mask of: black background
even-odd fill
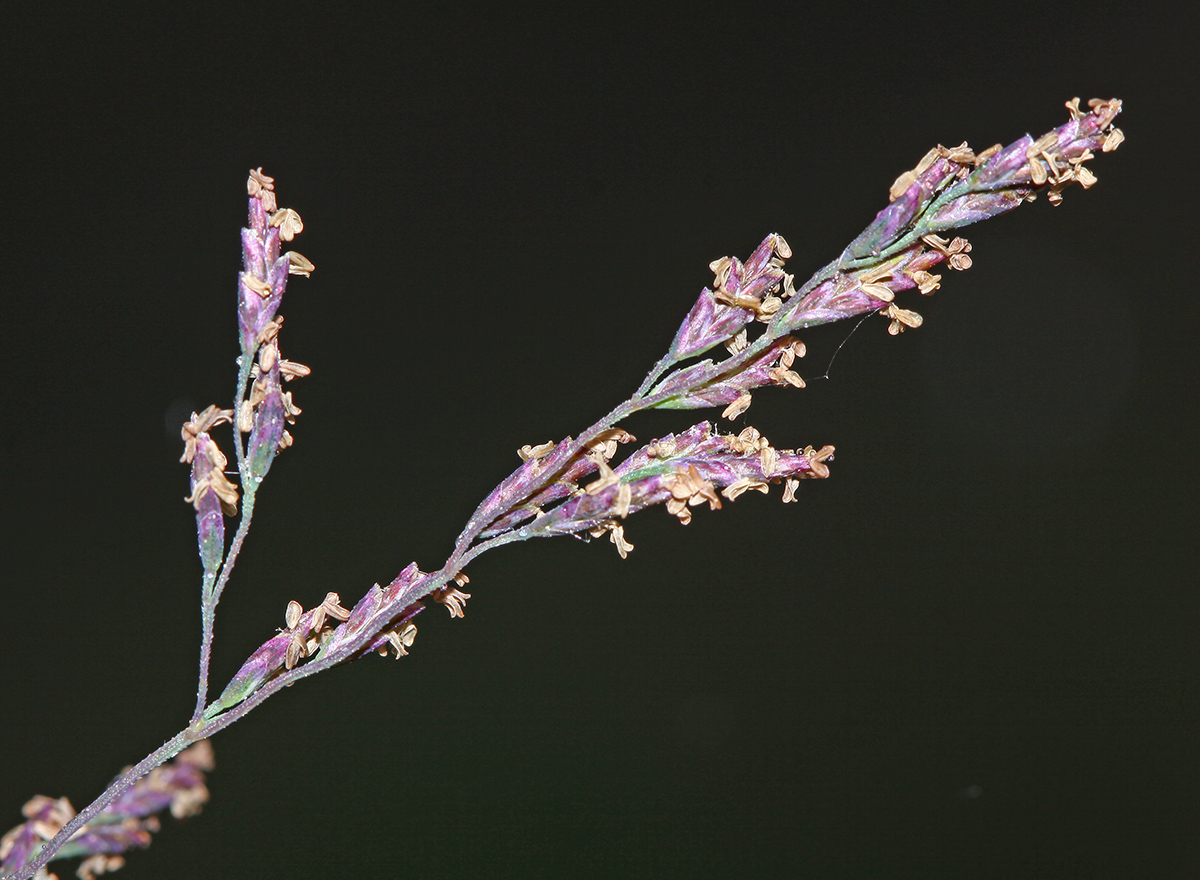
[[[796,506],[754,495],[682,527],[659,510],[629,520],[630,558],[567,538],[508,548],[475,562],[466,621],[429,609],[411,657],[399,663],[372,658],[301,683],[216,739],[211,802],[200,818],[168,826],[121,876],[716,877],[1187,877],[1200,856],[1194,528],[1194,224],[1184,205],[1194,185],[1194,62],[1184,54],[1188,27],[1130,3],[1113,12],[1086,6],[919,5],[832,13],[785,3],[756,9],[714,3],[670,15],[382,7],[357,13],[249,6],[235,18],[118,6],[20,13],[6,34],[2,389],[4,603],[1,803],[12,826],[30,794],[68,795],[78,808],[187,721],[194,692],[199,572],[177,428],[190,409],[229,399],[235,374],[234,288],[247,168],[262,165],[307,227],[294,244],[318,269],[288,286],[283,352],[315,370],[293,389],[304,412],[263,490],[245,555],[218,614],[214,687],[283,622],[285,603],[339,591],[348,603],[413,560],[435,569],[476,502],[517,463],[515,448],[576,432],[629,393],[662,351],[720,255],[747,255],[768,231],[789,239],[799,280],[827,262],[885,205],[888,184],[936,142],[983,147],[1061,125],[1069,97],[1123,97],[1126,145],[1092,163],[1100,184],[970,229],[976,266],[930,298],[908,296],[927,324],[894,340],[880,318],[861,325],[823,374],[849,325],[808,333],[807,390],[760,393],[746,418],[780,446],[837,445],[831,480],[804,484]],[[635,418],[627,427],[644,440],[716,414],[676,413]]]

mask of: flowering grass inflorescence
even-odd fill
[[[615,464],[618,449],[637,440],[619,424],[639,410],[722,407],[722,419],[737,420],[750,408],[753,392],[766,386],[804,388],[795,366],[806,350],[796,331],[873,312],[882,314],[892,335],[921,326],[921,315],[896,303],[896,295],[914,289],[927,296],[939,288],[944,277],[931,271],[943,264],[956,273],[970,268],[972,247],[963,237],[947,237],[959,228],[1008,211],[1044,192],[1054,205],[1071,182],[1087,188],[1097,182],[1085,162],[1120,145],[1124,135],[1112,125],[1121,101],[1093,99],[1086,110],[1073,98],[1068,122],[1036,140],[1029,136],[976,153],[965,144],[932,149],[889,188],[890,203],[840,255],[798,288],[783,267],[793,252],[781,235],[769,234],[745,261],[728,256],[712,262],[713,284],[704,288],[662,358],[630,397],[577,436],[518,449],[522,463],[479,504],[442,567],[427,573],[412,563],[385,587],[377,584],[349,609],[333,591],[311,609],[293,600],[284,611],[285,627],[255,650],[216,699],[208,701],[208,670],[216,608],[250,525],[257,492],[279,452],[294,442],[286,428],[300,412],[284,384],[309,373],[309,368],[281,357],[279,312],[289,275],[310,275],[313,263],[281,247],[304,229],[297,212],[277,205],[273,179],[256,169],[248,177],[249,224],[242,232],[243,268],[238,280],[238,324],[241,349],[234,406],[195,413],[182,429],[202,566],[200,683],[190,725],[118,779],[102,796],[77,815],[64,799],[34,798],[25,807],[26,820],[0,842],[0,870],[15,880],[45,873],[50,858],[85,856],[77,874],[85,880],[121,865],[120,851],[148,845],[157,811],[169,806],[175,816],[196,812],[207,797],[202,775],[212,764],[207,738],[240,718],[285,685],[371,652],[404,656],[415,641],[415,618],[429,598],[446,606],[452,618],[464,616],[468,565],[478,555],[508,543],[555,535],[608,536],[623,558],[633,547],[624,533],[628,516],[660,503],[686,526],[696,506],[718,509],[747,491],[783,484],[783,502],[794,501],[800,479],[828,477],[833,446],[778,449],[752,427],[724,434],[707,420],[644,444]],[[231,424],[239,485],[226,477],[227,461],[210,432]],[[239,524],[227,548],[224,518],[240,514]]]

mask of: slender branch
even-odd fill
[[[212,644],[214,636],[216,607],[231,575],[251,524],[257,487],[248,477],[246,460],[237,415],[245,398],[253,360],[253,351],[240,356],[234,413],[233,442],[243,495],[240,522],[214,585],[211,576],[206,576],[202,591],[202,637],[200,651],[197,697],[191,721],[195,723],[202,717],[207,700]]]

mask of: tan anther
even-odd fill
[[[301,378],[309,376],[312,372],[310,367],[297,362],[281,359],[280,362],[280,370],[281,376],[284,381],[290,381],[296,378]]]
[[[793,365],[796,357],[794,346],[790,344],[780,350],[778,365],[782,367],[789,368]]]
[[[288,268],[289,274],[298,275],[308,277],[315,268],[314,264],[301,254],[289,250],[286,254],[289,264]]]
[[[781,371],[790,371],[796,359],[805,356],[806,348],[803,342],[796,340],[780,350],[778,365]],[[804,387],[802,379],[798,385],[791,379],[784,376],[782,372],[777,376],[772,372],[772,379],[781,380],[797,387]]]
[[[932,274],[924,270],[918,270],[909,273],[911,278],[918,288],[921,293],[927,295],[931,294],[940,287],[941,275]]]
[[[281,393],[281,399],[283,406],[285,418],[289,424],[294,424],[296,416],[302,413],[302,410],[294,404],[291,391]]]
[[[940,157],[940,151],[939,147],[934,147],[927,152],[913,169],[913,173],[918,177],[926,171]]]
[[[889,189],[889,201],[894,201],[905,193],[917,180],[939,157],[939,147],[934,147],[927,152],[918,163],[916,167],[899,175]]]
[[[320,605],[314,611],[312,623],[313,629],[318,631],[322,629],[327,616],[343,622],[348,619],[351,611],[340,605],[340,595],[335,592],[328,592]]]
[[[829,475],[829,469],[825,462],[833,460],[835,449],[832,445],[827,445],[816,451],[812,446],[808,446],[801,452],[809,461],[812,467],[811,474],[818,478],[826,479]]]
[[[1058,135],[1056,131],[1051,131],[1042,136],[1027,149],[1027,155],[1031,154],[1035,155],[1047,152],[1056,147],[1058,142]]]
[[[892,320],[888,328],[888,334],[897,335],[907,328],[918,328],[923,323],[923,318],[916,312],[900,308],[894,304],[890,304],[880,313]]]
[[[875,299],[885,302],[891,302],[894,298],[894,292],[883,281],[891,278],[891,269],[887,267],[875,267],[866,272],[861,273],[858,277],[860,288],[863,292]]]
[[[921,237],[922,241],[931,248],[938,251],[943,254],[948,254],[949,240],[935,234],[930,233]]]
[[[1101,147],[1102,151],[1106,153],[1114,150],[1124,141],[1125,137],[1122,131],[1118,128],[1114,128],[1106,134],[1105,139]]]
[[[627,517],[632,499],[632,491],[629,483],[620,483],[618,487],[616,498],[613,505],[613,515],[618,518],[623,519]]]
[[[975,155],[968,145],[966,141],[957,146],[949,148],[939,145],[937,149],[940,156],[952,162],[962,165],[973,164],[975,161]]]
[[[912,170],[907,170],[897,177],[889,189],[889,202],[894,201],[901,196],[916,182],[917,176]]]
[[[285,612],[285,621],[287,629],[291,630],[296,627],[304,611],[302,604],[294,599],[289,602]]]
[[[725,408],[722,413],[722,417],[732,421],[747,411],[750,406],[753,398],[749,392],[744,392]]]
[[[463,572],[458,572],[452,578],[459,587],[465,587],[470,582],[470,578]]]
[[[687,502],[683,500],[675,498],[671,498],[666,501],[665,505],[666,509],[669,514],[677,517],[683,525],[688,525],[693,517],[687,506]]]
[[[278,358],[278,347],[276,342],[272,341],[271,343],[265,345],[260,348],[258,361],[261,372],[269,372]]]
[[[1026,150],[1026,155],[1029,165],[1031,178],[1034,184],[1039,185],[1045,184],[1050,177],[1051,173],[1057,174],[1057,167],[1052,153],[1057,146],[1057,132],[1049,132],[1040,138]],[[1049,173],[1042,164],[1042,160],[1046,161],[1050,169]]]
[[[1060,166],[1054,155],[1048,152],[1041,153],[1049,168],[1050,179],[1054,183],[1062,183],[1070,180],[1072,176],[1072,170],[1069,165],[1065,167]]]
[[[782,286],[781,297],[785,299],[789,298],[796,293],[794,286],[794,274],[789,274],[785,273],[782,280]]]
[[[714,293],[714,300],[719,303],[732,307],[745,309],[757,312],[761,307],[760,301],[754,297],[731,293],[725,290],[719,290]]]
[[[964,238],[956,237],[951,241],[934,234],[928,234],[922,237],[922,241],[948,258],[948,263],[952,268],[963,270],[970,267],[972,261],[966,255],[972,248],[969,242]]]
[[[529,461],[533,459],[539,459],[547,454],[555,448],[556,444],[553,440],[534,446],[527,444],[523,446],[518,450],[518,454],[523,461]]]
[[[884,284],[867,282],[860,285],[862,292],[875,299],[884,302],[891,302],[894,298],[894,292]]]
[[[258,342],[263,344],[268,343],[277,338],[284,320],[283,316],[277,315],[265,325],[258,335]]]
[[[768,491],[768,483],[751,477],[742,477],[730,484],[720,493],[731,501],[735,500],[747,491],[753,490],[762,492],[765,495]]]
[[[1047,199],[1052,206],[1057,206],[1062,203],[1063,199],[1061,189],[1056,187],[1050,190],[1047,194]]]
[[[1002,149],[1002,144],[994,144],[994,145],[979,153],[975,157],[974,163],[977,168]]]
[[[220,468],[214,467],[206,477],[196,482],[192,494],[184,499],[187,503],[193,504],[199,511],[199,504],[211,490],[220,501],[223,514],[227,516],[234,516],[237,512],[238,493],[236,487],[229,481]]]
[[[247,183],[248,196],[257,196],[260,191],[265,190],[273,190],[274,186],[274,178],[266,175],[262,172],[262,166],[250,171]]]
[[[1075,179],[1085,189],[1089,188],[1097,182],[1097,178],[1089,169],[1082,165],[1078,165],[1075,170]]]
[[[788,385],[797,388],[802,388],[806,387],[804,380],[796,372],[781,366],[771,368],[768,373],[770,379],[776,384],[781,386]]]
[[[253,428],[254,417],[253,414],[253,406],[249,400],[243,400],[240,406],[237,424],[237,428],[240,433],[249,433]]]
[[[665,502],[668,513],[678,517],[683,525],[687,525],[691,520],[691,513],[686,509],[708,501],[710,509],[720,509],[720,500],[712,483],[704,478],[695,466],[691,465],[685,470],[681,468],[673,472],[670,487],[672,497]]]
[[[1093,98],[1088,101],[1088,105],[1097,117],[1098,128],[1103,129],[1109,126],[1121,109],[1121,101],[1117,99],[1104,100],[1104,99]]]
[[[655,441],[652,447],[653,453],[652,457],[665,458],[669,458],[675,454],[677,447],[676,439],[672,438]]]
[[[782,298],[771,295],[765,297],[758,305],[755,309],[757,320],[764,323],[769,323],[772,316],[778,312],[782,305]]]
[[[586,495],[593,496],[618,483],[619,479],[613,470],[606,462],[601,460],[597,462],[599,469],[599,478],[584,488]]]
[[[619,444],[626,444],[636,439],[633,435],[621,428],[610,428],[598,434],[594,440],[586,447],[594,454],[598,454],[606,461],[611,460],[616,453]]]
[[[325,620],[327,615],[323,605],[318,605],[312,610],[311,627],[311,633],[319,633],[324,626]]]
[[[241,280],[246,286],[259,295],[262,299],[266,299],[271,295],[272,291],[271,286],[265,281],[249,273],[242,272],[240,276]]]
[[[180,458],[181,463],[191,463],[194,457],[197,437],[224,423],[231,423],[233,419],[233,410],[221,409],[215,405],[211,405],[199,414],[193,412],[191,419],[185,422],[181,430],[181,436],[185,445],[184,455]]]
[[[257,407],[262,401],[266,399],[266,393],[269,385],[266,377],[251,383],[251,392],[249,402],[252,407]]]
[[[693,494],[689,500],[689,505],[695,506],[707,501],[711,510],[721,509],[721,502],[714,485],[703,477],[694,465],[690,465],[688,471],[695,489]]]
[[[724,346],[731,355],[736,355],[747,347],[748,341],[747,329],[743,328],[734,336],[724,342]]]
[[[714,291],[724,291],[726,282],[732,265],[732,259],[727,256],[711,262],[709,265],[710,270],[714,272]]]
[[[971,258],[966,255],[972,251],[972,246],[965,238],[955,237],[948,245],[946,251],[948,258],[947,262],[950,267],[957,270],[967,270],[972,264]]]
[[[790,503],[796,501],[795,492],[799,485],[799,480],[795,478],[786,478],[782,499],[782,503]]]
[[[279,237],[284,241],[291,241],[298,234],[303,231],[304,226],[299,213],[290,208],[283,208],[270,215],[269,226],[279,227]]]
[[[623,525],[613,522],[610,527],[610,539],[615,546],[620,557],[625,560],[630,550],[634,549],[634,545],[625,539]]]
[[[736,436],[728,435],[724,437],[731,450],[739,454],[758,451],[765,445],[769,445],[757,429],[752,426],[748,426]]]
[[[465,603],[472,595],[447,585],[434,593],[433,598],[447,607],[452,618],[465,618]]]
[[[774,252],[784,259],[789,259],[792,255],[792,251],[786,240],[780,234],[772,234],[772,245]]]
[[[1037,154],[1027,155],[1030,172],[1030,176],[1033,183],[1039,186],[1046,183],[1048,179],[1048,174]]]
[[[396,660],[408,654],[407,648],[413,645],[417,631],[416,626],[410,622],[406,622],[398,629],[393,629],[385,633],[385,637],[395,652]],[[383,647],[378,651],[382,655],[387,655],[387,648]]]
[[[777,453],[774,448],[767,446],[760,451],[760,464],[763,474],[768,477],[774,472],[777,462]]]
[[[1068,109],[1072,120],[1077,120],[1082,117],[1083,113],[1080,108],[1081,97],[1074,97],[1066,102],[1064,106]]]
[[[296,666],[301,658],[307,655],[307,637],[298,633],[292,632],[285,652],[284,665],[286,670],[291,670]]]

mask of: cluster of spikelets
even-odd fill
[[[234,440],[243,488],[251,493],[264,478],[276,454],[294,443],[284,424],[293,424],[301,411],[281,385],[311,373],[308,366],[282,358],[278,343],[284,318],[278,313],[289,275],[309,276],[315,267],[309,260],[293,250],[281,254],[281,242],[289,242],[304,229],[299,213],[289,208],[277,208],[273,178],[264,175],[260,168],[251,172],[246,185],[249,195],[249,224],[242,230],[243,268],[238,281],[238,318],[241,349],[239,390],[243,393],[236,409],[223,409],[213,404],[186,422],[181,432],[185,447],[181,462],[191,463],[191,494],[185,499],[195,507],[200,551],[207,581],[213,582],[225,554],[224,516],[237,515],[238,488],[224,475],[228,462],[210,432],[222,424],[234,424],[238,433]],[[242,435],[248,436],[243,451]]]
[[[630,401],[624,414],[651,408],[683,409],[722,406],[722,418],[736,420],[750,407],[753,390],[767,386],[803,388],[806,382],[793,368],[806,349],[792,331],[876,311],[887,319],[891,335],[921,326],[922,316],[895,303],[897,293],[912,288],[927,296],[940,288],[944,276],[930,271],[942,264],[956,273],[972,267],[972,246],[965,238],[941,233],[1005,212],[1045,191],[1057,205],[1067,184],[1093,185],[1096,179],[1084,165],[1097,150],[1114,150],[1124,137],[1112,124],[1121,102],[1093,99],[1084,113],[1075,99],[1066,103],[1072,120],[1037,140],[1027,136],[1005,148],[999,144],[977,153],[966,144],[931,149],[913,169],[900,175],[889,189],[889,204],[840,257],[799,288],[784,267],[793,250],[781,235],[769,234],[748,258],[722,257],[709,265],[714,275],[679,328],[659,371]],[[751,426],[736,435],[720,433],[705,421],[680,434],[656,439],[613,466],[617,448],[636,439],[616,424],[597,424],[580,438],[524,446],[518,452],[523,464],[481,504],[459,544],[568,534],[609,537],[623,558],[634,547],[625,534],[624,521],[630,513],[659,503],[686,525],[695,506],[705,504],[714,509],[748,491],[766,492],[770,483],[783,483],[783,501],[794,501],[799,479],[828,476],[833,446],[778,451]],[[402,656],[416,632],[410,621],[422,604],[396,606],[428,585],[427,596],[446,605],[453,617],[464,616],[466,575],[459,569],[424,574],[413,565],[373,602],[373,613],[394,616],[372,645]],[[287,616],[288,627],[268,653],[277,664],[271,672],[260,667],[252,678],[260,681],[343,639],[338,628],[314,628],[297,602]],[[724,347],[726,358],[696,360],[716,347]],[[280,651],[285,636],[292,649]]]
[[[744,262],[727,256],[711,263],[715,281],[703,289],[663,357],[633,396],[579,436],[519,449],[522,464],[481,502],[442,569],[424,573],[413,562],[386,587],[376,584],[349,610],[332,591],[312,609],[292,600],[284,613],[285,626],[249,658],[220,696],[193,719],[197,739],[225,725],[278,687],[302,675],[376,651],[405,656],[417,632],[412,620],[428,597],[446,606],[452,618],[465,615],[466,564],[482,552],[511,541],[566,534],[610,538],[623,558],[633,548],[623,529],[628,514],[660,503],[685,526],[699,505],[715,510],[745,493],[783,483],[783,502],[794,501],[800,479],[828,477],[834,447],[777,449],[752,426],[726,435],[706,421],[650,442],[614,465],[617,448],[636,439],[616,423],[640,410],[723,407],[722,417],[732,421],[747,412],[754,390],[768,386],[804,388],[805,382],[793,368],[806,351],[793,332],[873,312],[885,316],[891,335],[921,326],[922,316],[895,303],[896,294],[912,288],[928,296],[942,285],[937,265],[961,272],[972,266],[972,245],[952,230],[1011,210],[1043,191],[1055,206],[1070,183],[1089,189],[1097,180],[1084,163],[1119,146],[1125,136],[1113,124],[1121,101],[1093,99],[1084,112],[1077,97],[1066,104],[1072,118],[1053,132],[976,152],[967,145],[935,147],[891,185],[888,204],[842,254],[798,288],[784,267],[792,249],[780,235],[770,234]],[[309,373],[309,368],[281,357],[279,308],[289,275],[310,275],[313,263],[280,247],[304,228],[297,212],[277,205],[273,180],[259,169],[249,173],[249,224],[242,232],[244,270],[239,274],[239,400],[231,410],[210,406],[183,425],[184,461],[191,464],[191,492],[205,577],[206,638],[202,651],[201,698],[205,692],[212,612],[240,547],[255,493],[277,453],[293,443],[285,425],[301,413],[282,384]],[[202,771],[211,768],[211,752],[203,739],[132,786],[76,831],[54,857],[86,856],[77,874],[84,880],[121,866],[120,851],[147,845],[158,823],[152,814],[168,806],[176,816],[194,813],[207,798]],[[38,797],[26,804],[24,822],[0,841],[0,868],[7,874],[20,869],[76,815],[66,800]],[[239,489],[225,474],[228,461],[209,433],[222,424],[232,424],[243,502],[243,520],[226,559],[223,517],[238,514]],[[698,359],[720,347],[725,357]]]

